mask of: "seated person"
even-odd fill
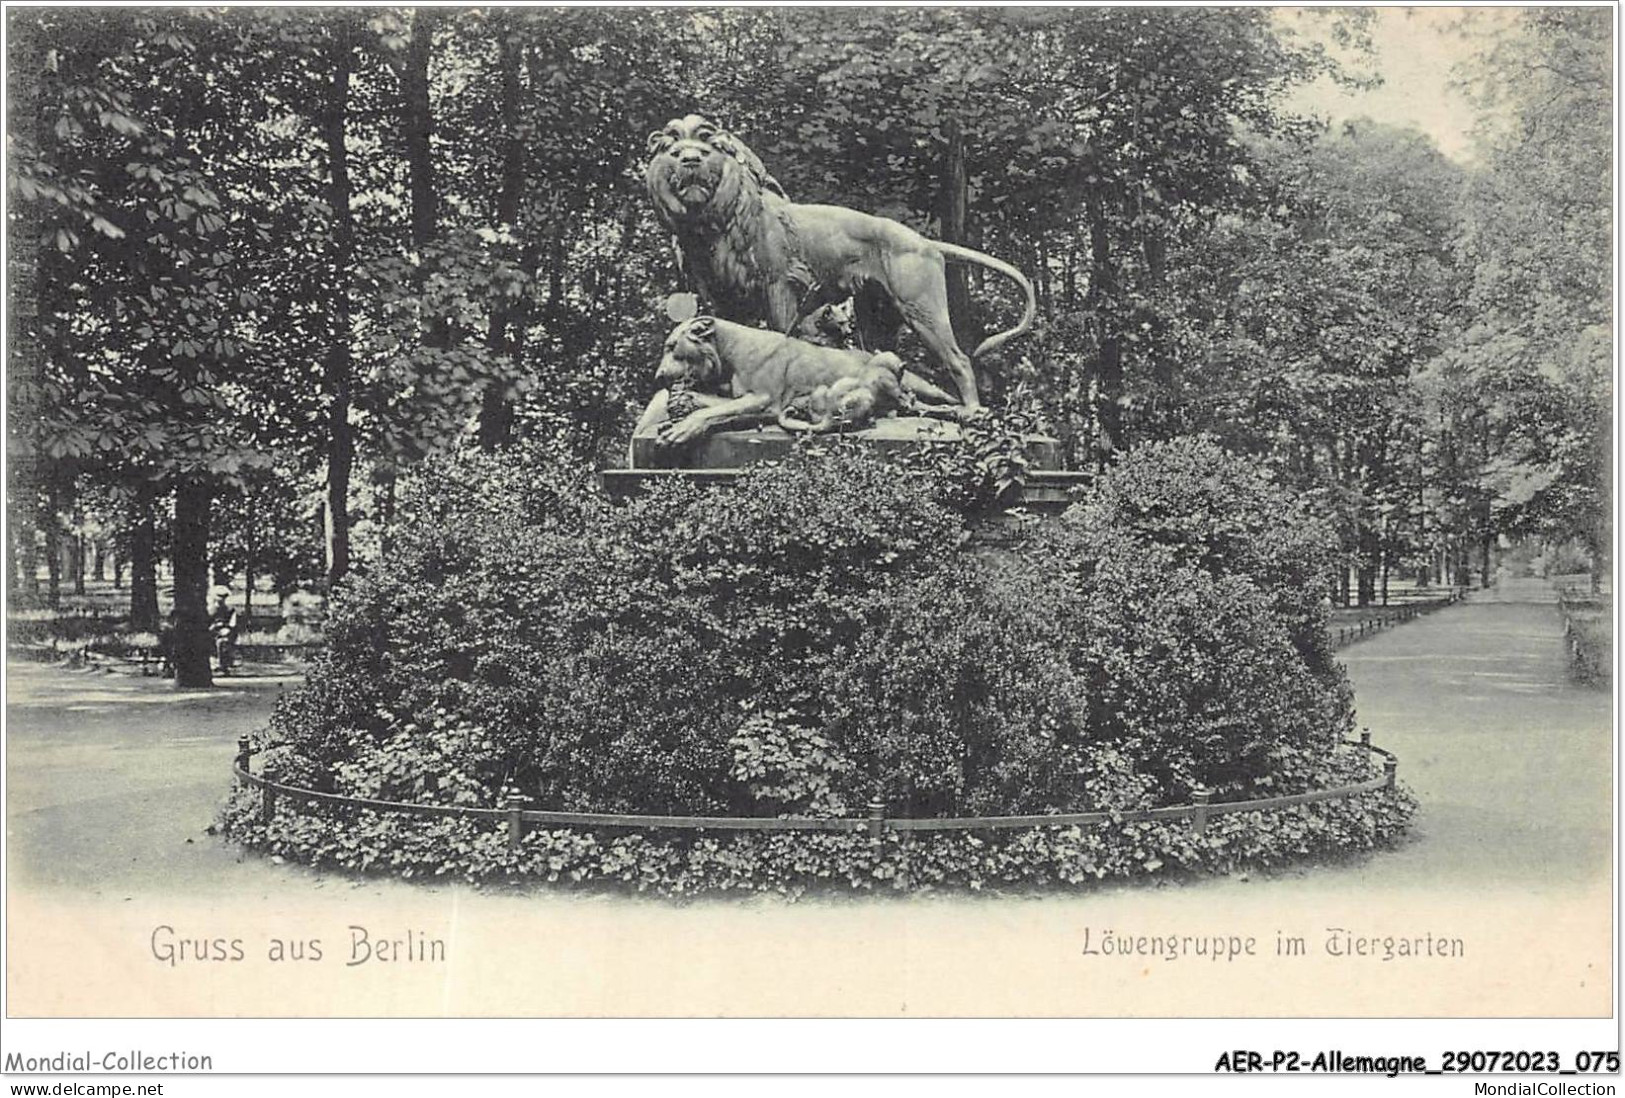
[[[229,674],[236,661],[235,643],[239,629],[239,612],[229,605],[230,588],[220,585],[212,590],[209,620],[210,632],[214,641],[218,672],[222,674]]]
[[[172,609],[157,633],[158,641],[157,649],[160,661],[160,676],[166,678],[175,677],[174,654],[174,641],[177,613]]]

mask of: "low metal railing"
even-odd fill
[[[1415,601],[1387,608],[1377,616],[1349,625],[1337,627],[1331,631],[1334,637],[1334,648],[1340,648],[1399,624],[1410,621],[1417,617],[1443,608],[1461,601],[1464,591],[1457,589],[1451,591],[1447,596]]]
[[[334,805],[350,810],[409,815],[473,818],[505,823],[510,850],[519,848],[528,824],[558,827],[758,831],[812,831],[866,833],[876,842],[888,831],[996,830],[1034,827],[1085,826],[1136,821],[1189,819],[1193,832],[1203,834],[1211,818],[1227,814],[1270,811],[1326,800],[1346,798],[1395,786],[1398,760],[1392,753],[1372,744],[1367,731],[1357,740],[1344,743],[1383,760],[1383,773],[1365,781],[1346,786],[1259,799],[1213,802],[1211,790],[1197,789],[1190,804],[1136,810],[990,817],[916,818],[887,816],[884,801],[870,801],[864,817],[709,817],[552,811],[527,808],[527,798],[511,795],[503,806],[486,808],[448,805],[427,805],[347,796],[299,787],[251,771],[252,748],[248,737],[240,738],[233,770],[238,781],[262,791],[262,819],[267,823],[274,819],[280,802],[287,800]]]

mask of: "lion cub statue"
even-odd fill
[[[900,411],[917,415],[921,410],[916,398],[902,388],[903,362],[898,356],[890,352],[882,352],[875,355],[854,375],[843,377],[832,383],[815,389],[804,401],[795,401],[779,413],[778,422],[783,429],[794,432],[817,433],[861,428],[886,415]],[[803,416],[798,417],[795,412],[804,410]]]
[[[1037,308],[1033,286],[1016,267],[978,251],[928,239],[896,221],[836,206],[793,203],[755,154],[740,139],[698,114],[673,120],[650,137],[645,180],[659,221],[675,234],[679,263],[691,285],[721,317],[743,324],[765,323],[781,334],[794,331],[803,318],[823,306],[852,299],[862,346],[885,347],[903,322],[915,331],[938,367],[952,379],[967,410],[981,406],[971,358],[956,343],[948,313],[945,265],[948,260],[978,264],[1014,280],[1025,296],[1025,309],[1017,326],[984,339],[972,355],[980,356],[1029,330]]]

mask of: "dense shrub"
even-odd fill
[[[1320,581],[1331,561],[1332,535],[1255,465],[1199,439],[1181,439],[1131,450],[1060,523],[1038,526],[1023,558],[1066,588],[1051,598],[1074,662],[1094,688],[1088,725],[1156,777],[1161,799],[1179,798],[1198,785],[1234,796],[1299,790],[1313,783],[1315,764],[1352,728],[1352,698],[1342,669],[1332,658]]]
[[[14,610],[7,614],[6,631],[8,643],[38,643],[86,641],[105,638],[128,619],[117,615],[88,614],[47,610]]]
[[[1156,563],[1202,570],[1216,577],[1233,576],[1247,580],[1267,598],[1305,660],[1317,671],[1331,667],[1331,649],[1325,627],[1329,610],[1323,597],[1325,579],[1335,563],[1337,542],[1324,521],[1312,514],[1301,500],[1275,485],[1260,465],[1228,454],[1206,438],[1182,438],[1138,447],[1126,453],[1086,501],[1067,515],[1069,525],[1085,528],[1087,538],[1127,537]]]
[[[1565,637],[1569,658],[1570,673],[1577,682],[1606,688],[1612,681],[1613,658],[1612,621],[1609,602],[1605,599],[1594,600],[1566,598],[1561,605],[1565,620]]]
[[[733,774],[731,738],[757,704],[811,714],[835,662],[857,645],[878,609],[896,600],[898,586],[937,570],[963,537],[957,521],[870,461],[803,459],[756,475],[736,493],[670,486],[612,508],[583,490],[537,501],[493,477],[478,494],[464,487],[474,478],[454,467],[409,505],[419,519],[405,526],[389,559],[351,585],[330,616],[327,650],[309,679],[272,717],[271,740],[316,761],[328,789],[462,802],[480,788],[491,804],[509,786],[556,807],[687,812],[750,809],[751,793]],[[383,755],[411,758],[413,764],[383,767]]]
[[[1322,573],[1316,532],[1255,468],[1200,442],[1137,450],[1060,522],[1038,523],[996,554],[968,547],[963,520],[922,475],[835,447],[751,472],[731,491],[670,484],[612,506],[587,486],[528,473],[511,459],[461,458],[426,478],[390,555],[338,598],[327,627],[328,645],[306,684],[279,704],[265,737],[269,766],[296,783],[366,797],[490,807],[514,791],[552,809],[679,814],[855,816],[877,795],[894,815],[988,815],[1131,809],[1184,801],[1200,785],[1229,800],[1332,785],[1349,764],[1333,748],[1352,725],[1348,687],[1326,653],[1324,619],[1310,595]],[[1210,865],[1231,856],[1184,850],[1182,826],[1033,839],[1004,835],[893,840],[885,859],[853,836],[801,835],[728,839],[575,835],[531,838],[517,862],[474,824],[371,819],[256,825],[245,795],[227,816],[233,832],[252,842],[357,869],[390,863],[478,877],[533,871],[544,854],[549,873],[644,880],[671,888],[785,883],[796,873],[763,865],[778,850],[813,876],[963,881],[1070,879],[1045,858],[1075,858],[1079,880],[1146,864]],[[1387,841],[1405,815],[1402,798],[1364,797],[1368,817],[1343,805],[1290,817],[1355,846]],[[1296,850],[1285,838],[1233,835],[1224,849],[1265,860]],[[424,828],[448,839],[438,862]],[[999,871],[977,869],[984,844]]]

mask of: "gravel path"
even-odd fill
[[[7,668],[7,795],[8,881],[118,897],[159,885],[167,889],[240,895],[245,888],[277,889],[284,872],[257,859],[245,859],[205,833],[226,790],[236,739],[264,723],[277,694],[298,679],[269,673],[221,680],[214,690],[176,690],[171,681],[86,670],[70,671],[33,663],[13,663]]]
[[[1381,883],[1502,884],[1528,888],[1566,887],[1605,877],[1611,871],[1613,771],[1610,694],[1568,681],[1561,619],[1551,587],[1539,579],[1508,579],[1459,609],[1442,611],[1341,652],[1355,685],[1359,723],[1372,729],[1374,740],[1399,754],[1402,774],[1422,803],[1413,841],[1402,851],[1373,860],[1363,873]]]

